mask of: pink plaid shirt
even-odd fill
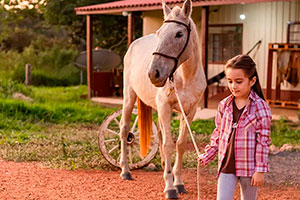
[[[269,144],[271,143],[270,134],[271,112],[269,107],[266,102],[262,99],[252,90],[249,95],[248,101],[238,123],[236,131],[235,142],[235,158],[236,176],[251,177],[256,172],[269,172],[268,161]],[[228,139],[232,131],[233,111],[232,104],[234,95],[230,95],[219,103],[217,115],[215,119],[215,123],[216,127],[211,136],[211,140],[210,144],[206,146],[202,161],[205,166],[207,164],[214,159],[218,152],[218,174],[219,174],[222,162],[224,158],[228,145]]]

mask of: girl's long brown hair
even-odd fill
[[[265,100],[261,87],[259,80],[258,75],[256,68],[256,64],[255,63],[250,56],[241,54],[241,55],[236,56],[229,60],[228,61],[225,66],[225,73],[228,68],[238,69],[242,69],[246,75],[251,81],[253,77],[256,77],[256,81],[252,88],[263,100]]]

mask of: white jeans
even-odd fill
[[[233,200],[234,194],[235,189],[238,181],[240,182],[241,194],[241,200],[256,200],[257,198],[257,187],[251,186],[251,177],[238,177],[234,174],[232,174],[220,173],[219,177],[218,178],[217,200]]]

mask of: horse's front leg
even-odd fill
[[[173,144],[173,139],[171,133],[171,116],[172,110],[170,106],[166,104],[162,105],[165,107],[161,108],[158,107],[158,109],[159,121],[162,133],[162,151],[164,155],[163,156],[165,160],[164,177],[165,182],[165,186],[164,193],[166,194],[166,198],[171,199],[177,199],[178,197],[176,189],[173,183],[173,178],[171,160],[172,156]]]
[[[161,161],[161,166],[164,171],[165,168],[165,163],[164,154],[162,146],[162,131],[161,131],[162,129],[160,123],[160,119],[158,119],[157,128],[159,129],[157,130],[159,142],[159,146]]]
[[[174,184],[176,188],[178,193],[186,193],[185,187],[181,177],[182,167],[183,157],[186,147],[187,141],[188,129],[186,123],[182,114],[181,113],[180,124],[180,133],[176,143],[176,158],[173,170],[174,178]],[[196,111],[196,109],[192,109],[194,110],[188,114],[187,117],[189,123],[190,125],[192,121]]]
[[[130,130],[130,124],[131,116],[135,101],[136,101],[136,94],[132,91],[134,90],[130,89],[126,88],[124,91],[124,99],[122,113],[120,138],[121,142],[121,146],[120,165],[122,171],[120,175],[121,176],[123,180],[132,180],[132,177],[130,173],[127,156],[127,140],[128,134]]]

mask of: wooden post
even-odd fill
[[[83,85],[83,70],[80,70],[80,85]]]
[[[31,64],[26,64],[25,67],[25,85],[28,86],[31,84],[31,68],[32,70]]]
[[[128,15],[128,40],[127,47],[129,47],[133,40],[134,32],[135,21],[134,20],[134,15],[131,11]]]
[[[202,34],[201,32],[202,42],[202,63],[204,68],[204,72],[207,80],[208,76],[208,30],[209,12],[209,7],[207,6],[203,6],[202,9],[202,13],[201,17],[202,21],[201,24],[201,28]],[[207,87],[204,94],[204,108],[207,108],[208,106],[208,87]]]
[[[273,59],[273,51],[270,49],[271,47],[269,43],[268,59],[268,66],[267,70],[268,68],[267,75],[267,99],[271,100],[272,98],[272,75]]]
[[[92,17],[91,15],[87,15],[86,18],[86,37],[87,43],[86,41],[87,49],[87,76],[88,94],[88,98],[91,98],[93,95],[93,82],[92,78],[93,68],[93,60],[92,56],[93,40],[92,23]]]

